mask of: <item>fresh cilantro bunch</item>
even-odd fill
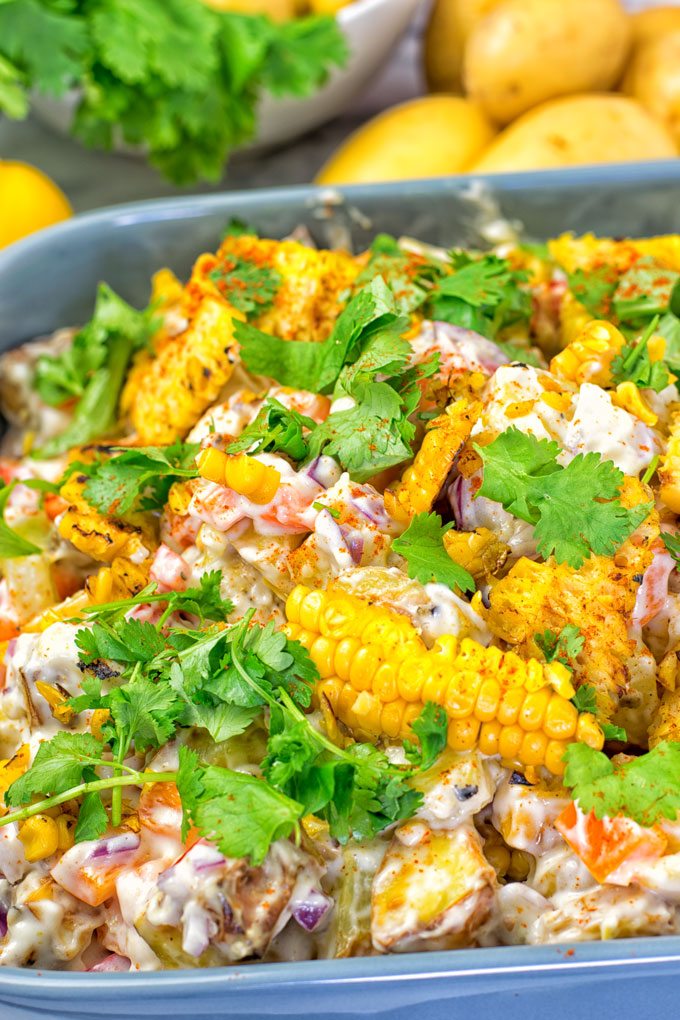
[[[611,461],[604,460],[596,453],[579,454],[564,468],[557,461],[559,447],[556,442],[537,438],[511,426],[486,447],[474,445],[484,464],[483,481],[477,494],[499,503],[514,516],[534,525],[538,551],[546,559],[553,553],[558,562],[564,562],[577,569],[591,554],[612,555],[650,513],[651,503],[626,509],[618,498],[624,475]]]
[[[503,328],[514,323],[528,320],[532,314],[531,294],[525,286],[527,276],[524,272],[512,269],[508,261],[492,254],[476,256],[460,251],[453,251],[454,272],[438,279],[429,299],[428,307],[428,317],[473,330],[493,340]]]
[[[200,449],[200,444],[186,444],[179,441],[169,447],[111,447],[112,457],[98,457],[91,463],[74,462],[67,471],[67,477],[74,473],[87,479],[83,492],[88,503],[100,512],[121,515],[134,510],[161,510],[165,506],[171,486],[180,479],[196,478],[198,474],[195,459]]]
[[[465,592],[475,591],[475,582],[470,573],[450,558],[443,543],[444,536],[453,526],[452,522],[443,526],[441,517],[435,513],[424,512],[415,515],[402,535],[392,541],[392,550],[406,558],[409,577],[416,579],[424,585],[434,581]]]
[[[344,65],[348,52],[344,37],[332,17],[305,17],[278,25],[265,16],[215,10],[197,0],[100,0],[96,4],[78,0],[5,0],[0,5],[0,113],[22,118],[28,111],[30,93],[39,92],[59,96],[74,88],[81,94],[72,127],[74,135],[87,145],[109,149],[119,137],[129,144],[145,147],[150,163],[176,184],[191,184],[201,179],[219,181],[231,150],[253,138],[257,125],[257,105],[263,94],[307,96],[324,84],[332,67]]]
[[[116,425],[118,400],[132,355],[149,342],[158,325],[151,307],[139,312],[120,298],[105,284],[100,284],[92,320],[75,335],[71,345],[59,355],[43,355],[37,360],[34,386],[41,399],[54,407],[75,400],[73,415],[68,426],[58,435],[47,441],[38,453],[43,457],[53,457],[110,432]],[[8,8],[0,4],[0,40],[2,36],[2,15]]]
[[[563,783],[572,790],[572,795],[584,812],[594,811],[597,818],[625,815],[647,828],[663,818],[675,820],[680,809],[680,743],[664,741],[644,755],[619,763],[613,762],[604,754],[578,742],[569,745],[564,756],[566,766]]]

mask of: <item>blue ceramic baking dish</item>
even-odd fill
[[[438,244],[484,245],[497,238],[500,218],[523,225],[527,235],[539,240],[568,229],[620,236],[680,232],[680,161],[496,176],[476,183],[464,178],[343,189],[343,193],[296,188],[164,200],[121,206],[83,216],[32,237],[0,253],[0,349],[88,317],[98,280],[104,279],[133,303],[147,300],[149,276],[164,264],[184,274],[199,251],[214,249],[230,218],[244,219],[264,234],[281,237],[303,223],[320,243],[348,240],[360,248],[378,231],[409,234]],[[680,991],[680,936],[541,947],[515,947],[143,974],[83,974],[0,969],[0,1020],[89,1020],[178,1016],[197,1020],[287,1017],[345,1020],[359,1016],[403,1020],[425,1015],[428,1020],[498,1020],[530,1020],[548,1014],[551,1020],[579,1020],[596,1016],[628,1020],[657,1016],[677,1017]]]

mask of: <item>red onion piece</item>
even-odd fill
[[[375,495],[366,495],[352,499],[351,504],[356,510],[382,530],[387,530],[392,523],[385,509],[382,497],[377,494]]]
[[[334,901],[330,897],[319,891],[311,890],[304,900],[299,901],[293,906],[292,915],[296,922],[304,929],[309,932],[317,930],[329,911],[333,907]]]
[[[8,921],[7,923],[8,909],[4,903],[0,903],[0,938],[4,937],[7,933],[8,929]]]
[[[115,953],[112,953],[92,967],[88,968],[88,972],[128,972],[131,968],[131,961],[127,958],[121,956]]]
[[[351,529],[340,526],[340,531],[342,534],[351,557],[355,564],[360,565],[362,559],[364,547],[364,540],[362,536]]]
[[[128,853],[137,849],[140,844],[140,838],[138,834],[132,832],[128,832],[98,841],[96,846],[89,856],[93,859],[104,857],[109,857],[124,853]]]

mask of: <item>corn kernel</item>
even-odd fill
[[[554,410],[565,415],[570,410],[572,397],[567,393],[560,393],[548,391],[543,393],[540,398],[541,401]]]
[[[197,466],[199,474],[205,479],[219,485],[224,485],[225,479],[225,466],[227,458],[226,454],[214,447],[210,446],[200,451],[197,460]]]
[[[48,704],[53,718],[63,725],[67,725],[74,718],[74,710],[64,703],[70,698],[69,693],[56,685],[52,685],[41,681],[36,681],[35,688]]]
[[[500,702],[501,692],[500,685],[494,677],[483,680],[477,698],[474,711],[475,716],[482,722],[488,722],[494,719],[496,716]]]
[[[612,403],[628,412],[645,424],[652,427],[658,423],[658,417],[643,397],[637,385],[631,381],[625,381],[618,384],[615,391],[611,396]]]
[[[341,693],[345,686],[338,677],[331,677],[320,682],[317,686],[317,695],[320,701],[324,698],[330,707],[334,714],[337,714],[338,704]]]
[[[550,740],[546,749],[544,763],[546,768],[555,775],[560,776],[564,773],[565,765],[563,758],[567,745],[566,743],[558,740]]]
[[[480,750],[483,754],[490,755],[495,755],[499,753],[499,742],[502,729],[501,723],[497,721],[483,722],[480,730],[479,743]]]
[[[544,687],[543,689],[527,693],[519,713],[518,718],[519,725],[526,731],[532,731],[539,730],[542,726],[546,710],[550,701],[551,695],[551,691]]]
[[[348,637],[343,639],[336,644],[335,656],[334,661],[335,671],[340,678],[344,680],[349,679],[350,671],[353,660],[360,650],[361,646],[358,638],[352,637]]]
[[[424,682],[428,675],[428,661],[424,659],[422,655],[415,655],[407,658],[399,665],[397,676],[397,685],[400,696],[407,702],[415,702],[421,700]]]
[[[24,853],[27,861],[34,862],[50,857],[58,850],[59,832],[55,821],[43,814],[37,814],[19,825],[18,835],[24,847]]]
[[[319,635],[316,639],[309,650],[311,657],[318,669],[321,677],[324,678],[333,675],[335,671],[334,664],[334,658],[336,647],[336,643],[330,639]]]
[[[543,727],[546,734],[551,740],[570,740],[576,731],[578,716],[578,711],[574,705],[557,694],[553,694],[546,709]]]
[[[510,403],[505,407],[504,412],[505,416],[509,419],[514,419],[526,416],[530,414],[534,406],[535,402],[534,400],[525,400]]]
[[[58,849],[63,852],[71,848],[74,844],[74,833],[76,824],[76,820],[73,816],[62,813],[56,818],[58,845]]]
[[[300,624],[300,613],[302,604],[307,595],[310,593],[310,589],[302,585],[297,585],[287,598],[285,606],[286,616],[290,623]]]
[[[398,697],[398,691],[395,666],[387,662],[385,662],[380,665],[375,673],[372,684],[373,693],[384,703],[394,702]]]
[[[518,755],[520,761],[527,766],[536,766],[542,764],[544,760],[548,742],[548,738],[540,731],[525,733]]]
[[[544,675],[549,684],[555,692],[563,698],[569,700],[574,697],[575,693],[571,678],[572,676],[571,672],[564,664],[556,661],[544,665]]]
[[[396,738],[399,734],[401,730],[403,717],[405,708],[405,704],[400,698],[385,705],[382,710],[380,728],[389,738]]]
[[[525,736],[525,732],[519,725],[512,725],[502,727],[499,739],[499,753],[502,759],[513,761],[517,760]]]
[[[495,870],[498,876],[502,878],[507,872],[511,862],[511,853],[507,846],[501,843],[492,843],[489,845],[484,845],[484,854],[487,860]]]
[[[497,717],[499,722],[504,726],[513,725],[517,719],[526,694],[525,690],[520,687],[512,687],[503,694],[500,704]]]
[[[358,697],[357,692],[350,686],[345,683],[340,690],[337,702],[337,715],[342,718],[354,710]]]
[[[480,675],[469,670],[454,677],[447,686],[444,706],[450,718],[455,719],[462,719],[472,715],[481,682]]]
[[[301,626],[306,630],[319,632],[320,617],[322,610],[325,606],[326,599],[324,593],[317,591],[311,591],[306,594],[299,607],[299,621]]]
[[[507,870],[507,877],[514,882],[523,882],[528,878],[533,862],[532,855],[524,851],[512,849],[510,856],[510,861]]]
[[[449,722],[447,739],[448,745],[452,750],[461,752],[471,750],[475,747],[478,737],[481,724],[473,715],[466,718],[453,719]]]
[[[355,691],[368,691],[372,689],[373,678],[380,664],[379,656],[375,649],[369,646],[361,646],[352,661],[349,672],[349,681]]]
[[[586,744],[596,750],[601,750],[604,743],[604,738],[602,730],[593,715],[589,713],[580,713],[576,729],[576,736],[577,740]]]

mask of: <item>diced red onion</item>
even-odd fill
[[[4,937],[7,933],[8,929],[8,924],[7,919],[8,913],[8,909],[6,905],[0,902],[0,938]]]
[[[125,853],[129,853],[138,849],[140,842],[140,838],[138,834],[132,832],[128,832],[98,841],[96,846],[89,856],[93,859],[104,857],[109,857]]]
[[[6,651],[6,658],[12,657],[15,651],[17,643],[17,638],[12,638],[9,642]]]
[[[362,559],[364,547],[364,540],[362,536],[351,529],[340,526],[340,530],[342,534],[351,557],[355,564],[360,565]]]
[[[319,891],[311,890],[305,899],[296,903],[292,910],[292,916],[299,925],[308,932],[312,932],[318,929],[334,902],[330,897]]]
[[[126,972],[130,970],[131,966],[131,961],[127,958],[121,956],[115,953],[112,953],[92,967],[88,968],[88,972]]]
[[[182,948],[188,954],[194,957],[199,957],[208,947],[211,936],[217,933],[217,925],[204,908],[195,901],[188,901],[183,913],[183,929]]]
[[[463,521],[463,491],[464,479],[459,475],[448,488],[447,494],[452,511],[456,522],[456,526],[460,529],[464,528]]]
[[[376,494],[375,496],[367,495],[355,498],[351,500],[351,504],[356,510],[382,530],[388,529],[391,523],[390,519],[385,509],[383,499]]]

